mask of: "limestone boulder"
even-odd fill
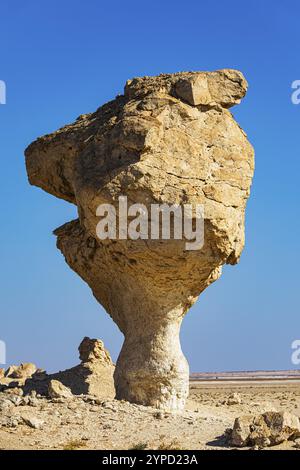
[[[238,393],[234,393],[230,395],[226,401],[226,404],[230,406],[235,405],[241,404],[242,402],[241,396]]]
[[[230,441],[232,445],[240,447],[247,446],[254,446],[265,447],[277,445],[287,440],[294,440],[300,437],[300,425],[298,417],[288,412],[273,412],[272,411],[256,416],[248,415],[236,418],[230,437]]]
[[[56,380],[51,380],[49,383],[48,389],[48,393],[49,397],[53,399],[60,398],[71,398],[74,396],[73,395],[70,389],[62,384],[60,381]]]
[[[6,372],[6,377],[14,379],[26,379],[32,376],[37,370],[37,368],[35,364],[31,363],[23,363],[19,365],[21,366],[10,366]]]

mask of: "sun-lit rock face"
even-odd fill
[[[87,282],[96,298],[111,316],[125,336],[124,344],[116,365],[115,380],[117,397],[166,409],[178,410],[183,408],[188,391],[188,365],[182,353],[179,338],[180,325],[185,314],[203,290],[220,276],[222,264],[237,264],[244,245],[244,214],[254,169],[253,150],[244,133],[227,109],[240,102],[247,90],[247,83],[240,72],[226,69],[214,72],[188,72],[132,79],[126,83],[124,94],[99,108],[95,113],[80,116],[74,123],[35,141],[26,149],[26,165],[30,183],[40,187],[52,194],[77,205],[79,217],[56,230],[58,248],[62,251],[69,266]],[[97,208],[102,204],[111,204],[118,209],[120,196],[127,196],[128,204],[142,204],[150,212],[151,204],[204,205],[204,245],[199,249],[186,249],[186,239],[112,239],[100,240],[97,235]]]

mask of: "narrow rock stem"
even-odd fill
[[[114,376],[116,389],[116,398],[171,411],[179,411],[183,409],[188,395],[189,375],[189,366],[182,352],[179,337],[181,318],[171,321],[161,320],[160,324],[145,327],[144,322],[141,321],[140,325],[131,325],[130,330],[125,335],[125,340],[117,362]]]

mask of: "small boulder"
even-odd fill
[[[233,393],[233,394],[229,396],[226,402],[226,404],[230,406],[233,405],[241,404],[242,402],[241,396],[237,393]]]
[[[267,412],[261,415],[253,416],[249,415],[236,418],[229,440],[231,444],[238,447],[259,445],[259,447],[267,447],[279,444],[287,440],[295,440],[300,437],[300,425],[299,418],[296,416],[287,412]]]
[[[23,420],[21,416],[17,415],[12,415],[14,416],[0,416],[0,427],[12,428],[16,428],[17,426],[23,422]]]
[[[227,436],[229,436],[229,440],[231,444],[231,445],[239,447],[246,446],[248,442],[250,432],[250,428],[253,423],[253,416],[249,416],[245,415],[247,416],[242,416],[235,419],[234,425],[231,434],[227,433]]]
[[[0,412],[5,412],[10,409],[13,405],[13,403],[12,401],[8,399],[2,399],[4,398],[0,399]]]
[[[14,379],[26,379],[32,376],[37,370],[37,368],[35,364],[31,363],[23,363],[19,366],[10,366],[7,370],[5,374],[6,377]]]
[[[34,417],[23,417],[23,421],[30,427],[34,429],[40,429],[43,427],[44,421],[38,418],[33,416]]]
[[[53,399],[67,398],[71,398],[74,396],[73,395],[70,389],[57,380],[51,380],[49,383],[48,389],[48,393],[49,397]]]
[[[278,444],[286,440],[293,439],[293,440],[300,437],[300,425],[299,418],[291,413],[285,412],[267,412],[263,415],[266,423],[271,432],[271,440],[273,445]]]
[[[9,399],[15,406],[18,406],[22,404],[23,400],[21,396],[17,395],[11,395],[10,394]]]

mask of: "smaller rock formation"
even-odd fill
[[[71,394],[79,395],[83,394],[92,395],[101,399],[109,399],[115,397],[115,392],[113,376],[115,368],[108,351],[106,350],[102,341],[98,339],[92,339],[85,337],[79,346],[79,355],[81,362],[80,364],[67,370],[52,374],[48,374],[31,363],[25,363],[18,366],[13,365],[9,367],[2,378],[0,377],[0,387],[4,388],[11,387],[21,387],[24,391],[26,395],[35,390],[38,394],[49,396],[52,398],[61,398],[64,393],[62,388],[68,387]]]
[[[4,369],[0,369],[0,388],[11,387],[20,387],[24,385],[27,379],[33,376],[34,374],[42,372],[41,369],[37,369],[36,365],[32,363],[22,363],[19,365],[12,365],[8,367],[6,371]]]
[[[97,397],[106,399],[115,397],[115,390],[113,374],[114,374],[115,368],[109,353],[105,348],[103,342],[98,339],[91,339],[85,336],[79,347],[79,356],[81,360],[81,364],[78,366],[86,377],[85,384],[86,382],[87,389],[86,393]]]
[[[263,414],[254,416],[248,415],[236,418],[232,431],[229,438],[230,444],[238,447],[251,446],[267,447],[277,445],[287,440],[294,440],[300,437],[300,423],[298,417],[288,412],[267,412]]]
[[[31,363],[21,363],[19,367],[14,365],[9,367],[5,374],[6,377],[14,379],[26,379],[32,376],[37,370],[37,368],[35,364]]]
[[[93,395],[99,398],[107,399],[115,397],[115,392],[113,374],[115,368],[110,356],[109,352],[105,349],[102,341],[98,339],[91,339],[86,336],[78,347],[81,363],[73,368],[48,376],[51,380],[57,380],[71,389],[72,393],[76,395],[84,394]]]

